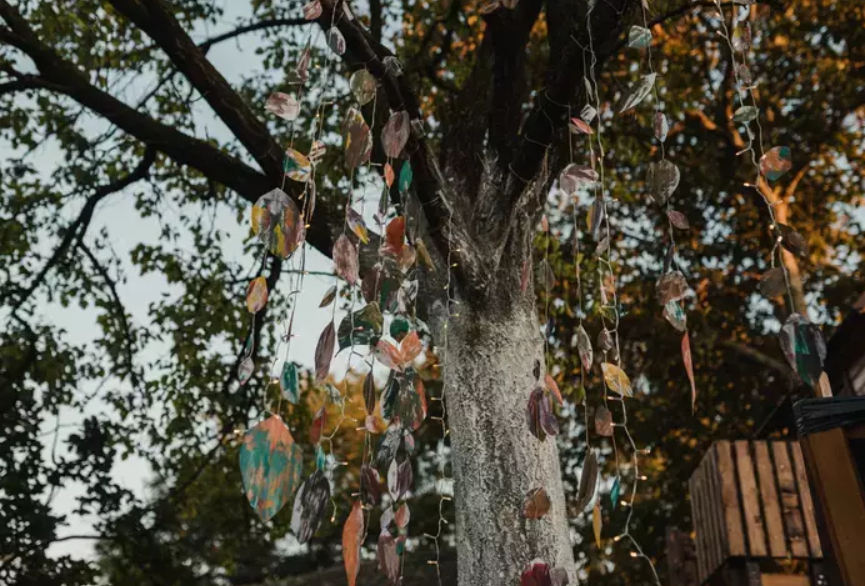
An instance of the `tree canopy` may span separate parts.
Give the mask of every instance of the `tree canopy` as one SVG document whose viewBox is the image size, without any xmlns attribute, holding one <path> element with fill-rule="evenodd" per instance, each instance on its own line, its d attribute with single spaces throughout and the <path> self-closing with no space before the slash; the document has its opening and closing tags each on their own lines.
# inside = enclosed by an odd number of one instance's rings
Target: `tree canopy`
<svg viewBox="0 0 865 586">
<path fill-rule="evenodd" d="M 336 468 L 332 515 L 309 546 L 298 547 L 289 533 L 290 508 L 263 524 L 246 502 L 237 465 L 240 433 L 261 418 L 270 375 L 259 369 L 250 383 L 238 385 L 236 371 L 249 340 L 262 364 L 272 362 L 282 335 L 275 317 L 319 304 L 289 294 L 303 270 L 333 274 L 327 256 L 342 229 L 348 190 L 370 211 L 379 203 L 382 145 L 375 141 L 372 168 L 359 170 L 353 187 L 344 168 L 341 127 L 351 94 L 347 76 L 361 67 L 380 67 L 382 103 L 396 96 L 424 121 L 423 145 L 445 168 L 459 171 L 464 190 L 484 194 L 454 229 L 429 186 L 432 169 L 415 168 L 416 202 L 389 190 L 397 205 L 422 208 L 431 252 L 438 262 L 469 227 L 493 253 L 506 248 L 497 229 L 523 192 L 512 179 L 481 189 L 498 168 L 539 180 L 537 214 L 549 226 L 534 235 L 533 266 L 552 266 L 552 279 L 533 278 L 550 371 L 566 399 L 559 445 L 579 570 L 595 583 L 644 584 L 650 571 L 615 544 L 593 545 L 591 520 L 576 509 L 577 485 L 601 385 L 597 368 L 583 379 L 574 337 L 582 323 L 593 341 L 600 335 L 597 244 L 586 221 L 589 199 L 564 197 L 555 180 L 566 161 L 590 162 L 586 138 L 568 133 L 564 124 L 582 108 L 582 76 L 572 77 L 573 21 L 586 10 L 576 2 L 520 0 L 515 8 L 486 12 L 481 1 L 356 3 L 347 59 L 334 59 L 317 25 L 303 18 L 301 1 L 254 0 L 242 4 L 204 0 L 0 0 L 0 313 L 4 321 L 0 360 L 0 577 L 17 583 L 252 584 L 339 564 L 341 524 L 351 505 L 365 448 L 350 424 L 332 431 L 332 456 L 346 464 Z M 782 180 L 755 191 L 751 161 L 739 155 L 750 139 L 733 117 L 738 105 L 733 64 L 715 1 L 655 0 L 650 7 L 651 51 L 628 48 L 627 28 L 644 23 L 639 2 L 602 2 L 618 32 L 597 48 L 602 138 L 619 306 L 620 354 L 638 391 L 628 406 L 630 434 L 649 448 L 633 510 L 613 509 L 604 523 L 629 529 L 662 570 L 664 527 L 688 524 L 687 479 L 708 445 L 716 439 L 755 437 L 769 414 L 785 399 L 808 394 L 778 348 L 777 329 L 791 311 L 808 314 L 829 335 L 862 289 L 865 120 L 865 1 L 810 0 L 722 3 L 727 21 L 734 10 L 752 30 L 750 61 L 765 147 L 790 146 L 793 168 Z M 275 293 L 252 327 L 244 302 L 247 285 L 263 264 L 248 225 L 250 205 L 281 181 L 285 144 L 308 152 L 316 135 L 329 147 L 320 166 L 315 218 L 306 231 L 310 266 L 264 259 L 264 274 Z M 652 66 L 657 73 L 657 95 L 669 124 L 665 155 L 682 170 L 673 205 L 688 221 L 671 233 L 664 210 L 650 198 L 646 172 L 658 153 L 650 106 L 618 113 L 631 85 Z M 418 434 L 409 559 L 424 565 L 439 519 L 437 460 L 450 452 L 437 421 L 429 418 Z M 695 295 L 686 301 L 698 392 L 694 414 L 680 352 L 681 333 L 666 325 L 654 288 L 672 249 Z M 317 383 L 307 372 L 302 375 L 303 401 L 284 412 L 295 438 L 308 438 L 312 416 L 331 388 L 345 395 L 347 417 L 363 421 L 363 377 Z M 772 265 L 774 238 L 764 196 L 781 224 L 792 226 L 805 240 L 799 255 L 779 250 L 790 273 L 792 297 L 761 295 L 758 279 Z M 311 37 L 312 66 L 297 125 L 267 115 L 263 106 L 271 92 L 291 89 L 294 67 Z M 146 469 L 146 495 L 131 490 L 120 472 L 127 458 Z M 455 252 L 467 283 L 486 269 L 467 250 Z M 437 354 L 420 371 L 430 395 L 438 394 Z M 96 544 L 93 556 L 57 552 L 57 545 L 82 540 Z M 84 338 L 57 316 L 79 314 L 93 335 Z M 317 330 L 297 336 L 310 367 Z M 403 75 L 388 77 L 381 59 L 395 54 Z M 363 111 L 378 126 L 388 119 L 386 106 Z M 354 297 L 342 292 L 339 311 L 354 307 Z M 59 493 L 73 495 L 67 511 L 55 503 Z M 73 530 L 82 517 L 93 522 L 84 535 Z M 608 442 L 604 467 L 615 475 Z M 554 125 L 542 105 L 558 108 Z M 241 47 L 241 67 L 230 55 Z M 428 278 L 440 286 L 441 269 Z"/>
</svg>

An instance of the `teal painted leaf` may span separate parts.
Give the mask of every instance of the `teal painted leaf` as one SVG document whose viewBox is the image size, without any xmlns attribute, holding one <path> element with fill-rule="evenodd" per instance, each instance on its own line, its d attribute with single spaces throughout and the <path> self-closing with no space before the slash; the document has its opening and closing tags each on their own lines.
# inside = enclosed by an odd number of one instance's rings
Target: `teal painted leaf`
<svg viewBox="0 0 865 586">
<path fill-rule="evenodd" d="M 390 335 L 399 342 L 411 331 L 411 324 L 404 316 L 397 316 L 392 321 L 390 327 Z"/>
<path fill-rule="evenodd" d="M 399 175 L 398 185 L 400 194 L 405 194 L 409 189 L 413 179 L 413 171 L 410 163 L 406 161 L 403 165 Z"/>
<path fill-rule="evenodd" d="M 827 351 L 825 340 L 818 326 L 812 323 L 805 317 L 797 313 L 792 313 L 782 327 L 779 335 L 782 350 L 790 365 L 805 383 L 817 388 L 822 373 Z"/>
<path fill-rule="evenodd" d="M 293 404 L 298 404 L 299 400 L 299 389 L 298 374 L 296 365 L 289 361 L 286 361 L 283 366 L 280 379 L 280 383 L 283 394 L 286 399 Z"/>
<path fill-rule="evenodd" d="M 616 477 L 612 486 L 610 494 L 610 500 L 613 508 L 615 509 L 618 505 L 619 500 L 621 491 L 621 487 L 620 478 Z"/>
<path fill-rule="evenodd" d="M 687 330 L 687 317 L 681 305 L 678 301 L 670 301 L 665 304 L 663 314 L 665 318 L 676 330 L 683 332 Z"/>
<path fill-rule="evenodd" d="M 240 468 L 245 492 L 249 502 L 263 521 L 268 521 L 284 506 L 293 495 L 299 484 L 302 470 L 302 454 L 300 448 L 296 445 L 290 432 L 280 417 L 274 415 L 246 432 L 240 451 Z"/>
<path fill-rule="evenodd" d="M 315 458 L 316 468 L 319 470 L 324 470 L 326 462 L 326 456 L 323 448 L 320 444 L 316 446 Z"/>
<path fill-rule="evenodd" d="M 630 48 L 643 49 L 647 48 L 651 43 L 652 39 L 652 35 L 649 29 L 639 26 L 632 26 L 629 32 L 629 40 L 628 45 Z"/>
<path fill-rule="evenodd" d="M 373 344 L 381 337 L 383 328 L 383 316 L 377 303 L 373 302 L 353 314 L 345 316 L 339 326 L 337 333 L 338 342 L 340 350 L 353 345 L 368 345 Z"/>
<path fill-rule="evenodd" d="M 760 170 L 764 177 L 771 181 L 777 180 L 789 171 L 792 167 L 792 156 L 791 149 L 786 146 L 772 148 L 761 157 L 760 162 Z"/>
</svg>

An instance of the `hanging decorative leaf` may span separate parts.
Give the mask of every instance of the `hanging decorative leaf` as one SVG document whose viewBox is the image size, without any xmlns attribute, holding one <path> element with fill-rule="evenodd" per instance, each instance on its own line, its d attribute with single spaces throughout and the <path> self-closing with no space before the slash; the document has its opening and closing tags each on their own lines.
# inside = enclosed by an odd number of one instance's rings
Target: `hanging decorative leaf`
<svg viewBox="0 0 865 586">
<path fill-rule="evenodd" d="M 531 490 L 525 498 L 521 510 L 522 517 L 535 520 L 543 518 L 549 511 L 551 507 L 551 501 L 544 487 L 540 487 Z"/>
<path fill-rule="evenodd" d="M 605 354 L 611 350 L 614 345 L 614 341 L 612 336 L 610 332 L 605 327 L 599 334 L 598 338 L 596 342 L 597 347 L 600 352 Z"/>
<path fill-rule="evenodd" d="M 320 0 L 314 0 L 304 5 L 303 10 L 303 14 L 305 19 L 309 21 L 315 20 L 319 18 L 323 12 Z"/>
<path fill-rule="evenodd" d="M 750 122 L 758 118 L 759 112 L 757 108 L 753 106 L 741 106 L 733 113 L 732 120 L 735 122 Z"/>
<path fill-rule="evenodd" d="M 762 294 L 767 297 L 774 297 L 782 295 L 786 292 L 786 278 L 784 269 L 780 267 L 775 267 L 767 271 L 761 275 L 758 287 Z"/>
<path fill-rule="evenodd" d="M 398 185 L 399 192 L 402 194 L 406 194 L 410 188 L 413 178 L 413 172 L 410 162 L 404 162 L 400 171 Z"/>
<path fill-rule="evenodd" d="M 386 156 L 392 158 L 398 158 L 401 154 L 408 140 L 410 131 L 410 119 L 407 111 L 404 110 L 392 113 L 382 130 L 381 141 Z"/>
<path fill-rule="evenodd" d="M 526 567 L 521 575 L 521 579 L 520 586 L 551 586 L 550 570 L 549 565 L 539 560 L 534 560 Z"/>
<path fill-rule="evenodd" d="M 389 466 L 387 479 L 388 483 L 388 490 L 394 502 L 399 501 L 408 491 L 411 485 L 413 478 L 413 474 L 410 460 L 407 459 L 400 463 L 394 458 Z"/>
<path fill-rule="evenodd" d="M 298 117 L 300 110 L 300 105 L 294 95 L 276 92 L 269 96 L 265 104 L 265 109 L 270 112 L 288 121 L 294 120 Z"/>
<path fill-rule="evenodd" d="M 358 255 L 357 250 L 345 234 L 342 234 L 333 246 L 333 258 L 336 266 L 335 269 L 337 274 L 344 279 L 351 285 L 356 284 L 359 278 Z"/>
<path fill-rule="evenodd" d="M 360 496 L 363 503 L 368 506 L 375 506 L 380 502 L 381 494 L 381 479 L 378 471 L 373 467 L 367 464 L 363 464 L 360 471 Z"/>
<path fill-rule="evenodd" d="M 408 430 L 417 431 L 427 416 L 428 407 L 425 390 L 422 380 L 415 374 L 408 374 L 401 381 L 394 409 L 397 417 L 402 427 Z"/>
<path fill-rule="evenodd" d="M 677 166 L 665 158 L 664 160 L 650 163 L 647 174 L 647 184 L 650 194 L 654 201 L 660 205 L 665 205 L 678 187 L 680 180 L 680 172 Z"/>
<path fill-rule="evenodd" d="M 610 495 L 610 500 L 614 510 L 618 505 L 621 492 L 621 485 L 620 478 L 617 476 L 614 480 L 611 490 Z"/>
<path fill-rule="evenodd" d="M 367 227 L 362 216 L 352 208 L 348 208 L 346 217 L 347 225 L 363 244 L 369 244 L 369 235 Z"/>
<path fill-rule="evenodd" d="M 597 115 L 597 111 L 594 107 L 587 103 L 582 109 L 580 113 L 581 118 L 588 123 L 592 121 Z M 588 93 L 591 94 L 591 91 Z"/>
<path fill-rule="evenodd" d="M 656 78 L 656 73 L 651 73 L 641 77 L 624 103 L 618 113 L 622 113 L 632 109 L 641 103 L 651 92 L 654 86 Z"/>
<path fill-rule="evenodd" d="M 686 215 L 681 212 L 674 210 L 667 210 L 666 214 L 671 224 L 675 227 L 682 230 L 688 230 L 690 226 Z"/>
<path fill-rule="evenodd" d="M 602 370 L 607 387 L 614 392 L 624 397 L 629 397 L 633 396 L 631 384 L 629 379 L 625 372 L 615 365 L 607 362 L 601 364 Z"/>
<path fill-rule="evenodd" d="M 341 31 L 335 26 L 328 30 L 326 36 L 327 44 L 336 55 L 340 56 L 344 54 L 346 50 L 346 41 Z"/>
<path fill-rule="evenodd" d="M 324 329 L 321 334 L 316 347 L 314 356 L 316 377 L 316 382 L 322 382 L 326 379 L 330 369 L 330 366 L 334 351 L 336 333 L 334 323 L 330 322 Z"/>
<path fill-rule="evenodd" d="M 669 131 L 669 126 L 667 118 L 663 112 L 657 111 L 654 116 L 653 123 L 654 137 L 662 143 L 666 141 Z"/>
<path fill-rule="evenodd" d="M 530 432 L 539 440 L 544 441 L 546 436 L 541 421 L 542 417 L 541 408 L 541 403 L 550 401 L 542 387 L 539 386 L 534 388 L 530 395 L 527 407 L 527 420 Z"/>
<path fill-rule="evenodd" d="M 376 302 L 372 302 L 352 315 L 345 315 L 338 328 L 337 337 L 340 350 L 352 345 L 366 345 L 373 344 L 382 335 L 383 321 L 383 316 Z"/>
<path fill-rule="evenodd" d="M 326 426 L 326 410 L 324 405 L 317 412 L 313 420 L 310 430 L 310 440 L 312 445 L 316 445 L 320 443 L 321 438 L 325 424 Z"/>
<path fill-rule="evenodd" d="M 312 168 L 311 163 L 308 157 L 302 153 L 294 149 L 290 148 L 286 150 L 284 162 L 284 173 L 291 179 L 298 182 L 308 182 Z"/>
<path fill-rule="evenodd" d="M 558 435 L 559 431 L 559 424 L 554 412 L 551 399 L 545 395 L 543 400 L 540 403 L 540 409 L 541 425 L 544 431 L 547 435 L 554 436 Z"/>
<path fill-rule="evenodd" d="M 237 373 L 238 380 L 241 385 L 243 385 L 250 380 L 254 372 L 255 365 L 251 357 L 247 356 L 242 360 L 238 366 Z"/>
<path fill-rule="evenodd" d="M 481 6 L 479 11 L 482 15 L 486 15 L 490 14 L 501 7 L 501 3 L 500 0 L 487 0 L 487 2 Z"/>
<path fill-rule="evenodd" d="M 762 175 L 769 181 L 775 181 L 787 173 L 792 167 L 792 156 L 791 149 L 786 146 L 772 148 L 761 157 L 760 162 L 760 170 Z"/>
<path fill-rule="evenodd" d="M 665 318 L 675 329 L 682 332 L 686 332 L 687 322 L 687 317 L 682 307 L 678 301 L 671 301 L 665 304 L 663 314 Z"/>
<path fill-rule="evenodd" d="M 337 286 L 335 285 L 329 288 L 323 297 L 320 303 L 319 307 L 322 308 L 329 306 L 334 300 L 336 296 L 337 292 Z"/>
<path fill-rule="evenodd" d="M 315 453 L 315 459 L 316 469 L 324 471 L 326 464 L 326 456 L 324 450 L 320 444 L 316 446 Z"/>
<path fill-rule="evenodd" d="M 605 216 L 604 205 L 600 198 L 596 197 L 591 204 L 588 212 L 587 223 L 590 234 L 591 233 L 593 240 L 598 241 L 600 238 L 603 222 Z"/>
<path fill-rule="evenodd" d="M 301 54 L 295 67 L 290 77 L 290 83 L 298 83 L 303 84 L 309 79 L 309 67 L 311 63 L 311 38 L 310 38 Z"/>
<path fill-rule="evenodd" d="M 692 412 L 695 412 L 696 396 L 696 388 L 689 337 L 689 333 L 685 332 L 681 342 L 681 352 L 683 361 L 691 386 Z"/>
<path fill-rule="evenodd" d="M 606 437 L 611 437 L 613 434 L 613 419 L 611 411 L 604 406 L 599 406 L 595 413 L 595 430 L 597 434 Z"/>
<path fill-rule="evenodd" d="M 789 226 L 777 222 L 777 227 L 781 234 L 781 244 L 786 250 L 803 258 L 807 257 L 809 253 L 809 247 L 807 242 L 804 237 Z"/>
<path fill-rule="evenodd" d="M 388 531 L 384 530 L 380 534 L 377 547 L 378 566 L 380 570 L 387 578 L 389 583 L 395 586 L 399 584 L 400 578 L 400 558 L 397 549 L 396 541 Z"/>
<path fill-rule="evenodd" d="M 240 466 L 245 493 L 250 503 L 262 520 L 266 522 L 278 512 L 293 495 L 299 482 L 302 469 L 302 452 L 295 443 L 287 427 L 279 417 L 274 415 L 258 424 L 246 433 L 240 449 Z"/>
<path fill-rule="evenodd" d="M 250 282 L 247 289 L 246 302 L 248 311 L 253 314 L 257 313 L 265 307 L 268 299 L 268 289 L 266 280 L 264 276 L 260 276 Z"/>
<path fill-rule="evenodd" d="M 355 108 L 350 108 L 343 123 L 343 133 L 345 144 L 345 151 L 346 163 L 349 168 L 353 169 L 365 163 L 369 160 L 371 154 L 373 142 L 370 130 L 361 112 Z"/>
<path fill-rule="evenodd" d="M 280 381 L 280 385 L 284 396 L 291 404 L 298 404 L 299 400 L 299 389 L 298 374 L 296 365 L 290 361 L 286 361 L 281 372 Z"/>
<path fill-rule="evenodd" d="M 665 305 L 671 301 L 677 301 L 683 299 L 689 292 L 687 281 L 680 271 L 672 271 L 663 275 L 658 281 L 656 285 L 656 294 L 658 301 L 661 305 Z"/>
<path fill-rule="evenodd" d="M 591 341 L 582 324 L 580 324 L 577 329 L 575 336 L 576 336 L 576 344 L 583 368 L 587 372 L 591 371 L 593 360 L 593 351 Z"/>
<path fill-rule="evenodd" d="M 419 238 L 415 240 L 415 245 L 417 252 L 418 257 L 421 261 L 430 271 L 434 271 L 435 269 L 434 263 L 430 254 L 423 240 Z"/>
<path fill-rule="evenodd" d="M 576 510 L 583 513 L 594 501 L 599 480 L 599 471 L 597 457 L 596 453 L 594 449 L 590 449 L 585 459 L 581 473 L 576 504 Z"/>
<path fill-rule="evenodd" d="M 590 125 L 586 122 L 580 118 L 574 117 L 569 120 L 569 129 L 572 134 L 577 134 L 592 135 L 593 131 Z"/>
<path fill-rule="evenodd" d="M 348 586 L 356 586 L 356 582 L 360 567 L 360 553 L 364 532 L 364 518 L 361 503 L 358 499 L 353 505 L 350 513 L 343 528 L 342 541 L 342 545 L 344 564 L 346 571 Z"/>
<path fill-rule="evenodd" d="M 604 236 L 601 240 L 597 245 L 594 254 L 597 258 L 609 251 L 610 244 L 610 240 L 608 236 Z"/>
<path fill-rule="evenodd" d="M 352 74 L 350 81 L 350 88 L 353 95 L 361 107 L 374 99 L 377 91 L 376 80 L 367 69 L 360 69 Z"/>
<path fill-rule="evenodd" d="M 567 195 L 574 196 L 580 187 L 591 188 L 595 186 L 599 180 L 599 175 L 595 170 L 588 166 L 571 163 L 564 168 L 559 176 L 559 186 Z"/>
<path fill-rule="evenodd" d="M 382 253 L 390 256 L 399 257 L 405 244 L 405 235 L 406 225 L 404 216 L 398 216 L 389 222 L 386 228 L 386 243 L 382 250 Z"/>
<path fill-rule="evenodd" d="M 329 483 L 324 473 L 320 470 L 316 470 L 301 486 L 298 490 L 295 500 L 291 522 L 291 529 L 300 543 L 306 543 L 311 539 L 320 526 L 326 513 L 327 506 L 331 497 L 331 491 Z"/>
<path fill-rule="evenodd" d="M 750 49 L 752 38 L 750 24 L 746 21 L 738 24 L 734 30 L 732 35 L 731 44 L 734 50 L 740 52 L 746 52 Z"/>
<path fill-rule="evenodd" d="M 376 396 L 376 391 L 375 378 L 372 370 L 369 371 L 364 380 L 363 391 L 364 393 L 365 407 L 368 414 L 372 414 L 375 410 Z"/>
<path fill-rule="evenodd" d="M 382 532 L 388 531 L 394 519 L 394 513 L 391 505 L 387 505 L 382 514 L 380 518 L 380 527 Z"/>
<path fill-rule="evenodd" d="M 379 340 L 376 349 L 376 358 L 390 369 L 401 372 L 413 362 L 420 354 L 423 348 L 417 332 L 413 331 L 406 336 L 397 346 L 385 340 Z"/>
<path fill-rule="evenodd" d="M 384 167 L 384 177 L 386 186 L 389 188 L 391 187 L 395 179 L 395 173 L 393 168 L 391 164 L 387 162 Z"/>
<path fill-rule="evenodd" d="M 305 240 L 306 231 L 299 209 L 292 199 L 282 189 L 274 189 L 259 198 L 252 209 L 252 229 L 262 243 L 268 246 L 271 253 L 282 258 L 286 258 L 297 249 L 300 244 Z"/>
<path fill-rule="evenodd" d="M 558 385 L 553 377 L 548 373 L 545 376 L 545 383 L 546 387 L 556 399 L 560 406 L 563 406 L 564 404 L 562 395 Z"/>
<path fill-rule="evenodd" d="M 550 264 L 545 257 L 538 265 L 536 270 L 535 279 L 537 284 L 542 287 L 544 291 L 551 291 L 555 286 L 556 280 L 554 272 Z"/>
<path fill-rule="evenodd" d="M 639 26 L 632 26 L 629 32 L 629 38 L 628 45 L 630 48 L 641 49 L 645 49 L 651 44 L 652 38 L 652 34 L 649 29 Z"/>
<path fill-rule="evenodd" d="M 602 521 L 602 517 L 600 509 L 600 503 L 599 501 L 595 503 L 593 510 L 593 530 L 597 547 L 600 548 L 601 546 Z"/>
<path fill-rule="evenodd" d="M 791 367 L 805 383 L 817 389 L 826 356 L 826 344 L 820 328 L 809 321 L 803 316 L 797 313 L 792 313 L 783 324 L 779 336 L 782 350 Z"/>
<path fill-rule="evenodd" d="M 399 530 L 405 530 L 410 522 L 410 510 L 407 503 L 403 502 L 400 506 L 395 515 L 394 520 L 396 525 Z"/>
</svg>

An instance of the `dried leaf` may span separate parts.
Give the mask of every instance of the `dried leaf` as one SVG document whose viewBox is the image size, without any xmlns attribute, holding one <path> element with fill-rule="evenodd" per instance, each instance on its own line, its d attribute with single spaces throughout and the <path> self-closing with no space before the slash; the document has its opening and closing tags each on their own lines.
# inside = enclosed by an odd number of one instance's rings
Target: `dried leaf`
<svg viewBox="0 0 865 586">
<path fill-rule="evenodd" d="M 291 529 L 300 543 L 307 543 L 314 535 L 324 518 L 331 496 L 331 491 L 329 483 L 322 470 L 316 470 L 301 486 L 296 495 L 291 522 Z"/>
<path fill-rule="evenodd" d="M 641 77 L 624 103 L 618 113 L 622 113 L 634 108 L 642 102 L 651 92 L 654 86 L 656 78 L 656 73 L 651 73 Z"/>
<path fill-rule="evenodd" d="M 606 437 L 611 437 L 613 434 L 613 419 L 611 411 L 604 406 L 599 406 L 595 413 L 595 430 L 597 434 Z"/>
<path fill-rule="evenodd" d="M 330 322 L 324 329 L 321 334 L 316 347 L 314 357 L 316 377 L 316 382 L 322 382 L 326 379 L 329 372 L 335 345 L 336 332 L 334 323 Z"/>
<path fill-rule="evenodd" d="M 405 235 L 406 225 L 404 216 L 398 216 L 389 222 L 386 228 L 386 242 L 381 253 L 396 257 L 400 256 L 405 245 Z"/>
<path fill-rule="evenodd" d="M 410 120 L 408 112 L 404 110 L 403 111 L 393 112 L 384 127 L 381 134 L 382 146 L 386 156 L 392 158 L 396 158 L 400 156 L 408 140 L 410 132 Z"/>
<path fill-rule="evenodd" d="M 752 38 L 750 24 L 746 21 L 738 24 L 732 33 L 731 44 L 734 50 L 740 52 L 746 52 L 750 49 Z"/>
<path fill-rule="evenodd" d="M 257 313 L 265 307 L 268 299 L 268 288 L 265 276 L 260 276 L 250 282 L 247 289 L 246 302 L 248 311 L 253 314 Z"/>
<path fill-rule="evenodd" d="M 685 332 L 681 342 L 681 352 L 683 361 L 691 386 L 692 412 L 695 412 L 696 396 L 696 389 L 690 344 L 689 333 Z"/>
<path fill-rule="evenodd" d="M 602 521 L 602 517 L 600 509 L 600 502 L 598 501 L 595 505 L 593 512 L 593 530 L 597 547 L 600 548 L 601 546 Z"/>
<path fill-rule="evenodd" d="M 776 267 L 767 271 L 761 275 L 758 287 L 761 293 L 767 297 L 774 297 L 782 295 L 786 292 L 787 283 L 784 269 L 781 267 Z"/>
<path fill-rule="evenodd" d="M 305 83 L 309 77 L 309 68 L 311 61 L 311 36 L 303 50 L 293 71 L 290 80 L 291 83 Z"/>
<path fill-rule="evenodd" d="M 250 380 L 254 372 L 255 365 L 251 357 L 246 356 L 240 363 L 237 370 L 237 377 L 240 384 L 243 385 Z"/>
<path fill-rule="evenodd" d="M 664 160 L 650 163 L 647 174 L 647 184 L 650 194 L 656 203 L 660 205 L 665 205 L 678 187 L 680 180 L 680 172 L 677 166 L 665 158 Z"/>
<path fill-rule="evenodd" d="M 335 269 L 337 274 L 344 279 L 351 285 L 356 284 L 359 278 L 358 254 L 356 249 L 345 234 L 342 234 L 335 243 L 333 249 L 333 258 L 336 266 Z"/>
<path fill-rule="evenodd" d="M 564 406 L 563 398 L 560 390 L 554 378 L 548 373 L 545 376 L 545 381 L 546 387 L 552 394 L 556 399 L 560 406 Z"/>
<path fill-rule="evenodd" d="M 681 212 L 674 210 L 668 210 L 666 214 L 671 224 L 675 227 L 682 230 L 688 230 L 690 226 L 686 215 Z"/>
<path fill-rule="evenodd" d="M 403 163 L 400 172 L 398 182 L 398 189 L 400 194 L 406 194 L 410 188 L 413 178 L 413 171 L 410 163 L 407 161 Z"/>
<path fill-rule="evenodd" d="M 587 103 L 582 109 L 580 113 L 580 117 L 587 122 L 591 122 L 597 115 L 597 111 L 594 107 Z M 588 91 L 588 94 L 591 95 L 592 91 Z"/>
<path fill-rule="evenodd" d="M 590 372 L 593 362 L 593 351 L 591 341 L 582 324 L 580 324 L 577 329 L 576 334 L 576 344 L 583 368 L 586 372 Z"/>
<path fill-rule="evenodd" d="M 298 117 L 300 110 L 300 105 L 294 95 L 276 92 L 269 96 L 265 104 L 265 109 L 270 112 L 288 121 L 294 120 Z"/>
<path fill-rule="evenodd" d="M 556 280 L 554 272 L 550 264 L 546 258 L 542 259 L 537 268 L 535 277 L 537 285 L 541 286 L 543 291 L 550 291 L 555 287 Z"/>
<path fill-rule="evenodd" d="M 353 504 L 351 511 L 343 529 L 342 540 L 342 547 L 344 560 L 344 564 L 346 571 L 348 586 L 356 586 L 356 582 L 360 567 L 360 553 L 364 531 L 364 518 L 360 500 Z"/>
<path fill-rule="evenodd" d="M 607 387 L 614 392 L 620 395 L 629 397 L 633 396 L 631 384 L 629 379 L 625 372 L 617 366 L 607 362 L 601 364 L 602 370 Z"/>
<path fill-rule="evenodd" d="M 383 364 L 389 368 L 396 371 L 401 371 L 410 366 L 415 359 L 419 356 L 423 349 L 422 343 L 418 335 L 417 331 L 411 331 L 397 346 L 386 340 L 379 340 L 375 350 L 376 358 Z"/>
<path fill-rule="evenodd" d="M 394 502 L 399 501 L 408 491 L 411 486 L 413 479 L 413 473 L 410 461 L 407 459 L 399 464 L 395 458 L 391 463 L 388 469 L 388 490 Z"/>
<path fill-rule="evenodd" d="M 527 495 L 524 500 L 521 511 L 522 517 L 535 520 L 543 518 L 549 511 L 551 507 L 551 501 L 544 487 L 540 487 L 531 490 Z"/>
<path fill-rule="evenodd" d="M 588 212 L 587 221 L 588 229 L 595 241 L 599 241 L 605 213 L 603 203 L 600 198 L 596 197 L 591 204 Z"/>
<path fill-rule="evenodd" d="M 530 432 L 539 440 L 544 441 L 546 436 L 542 423 L 542 403 L 551 401 L 541 386 L 536 386 L 531 393 L 527 406 L 527 420 Z"/>
<path fill-rule="evenodd" d="M 434 271 L 435 267 L 433 261 L 427 248 L 423 240 L 419 238 L 415 242 L 418 257 L 421 261 L 429 270 Z"/>
<path fill-rule="evenodd" d="M 299 482 L 302 469 L 302 453 L 284 422 L 275 414 L 246 432 L 240 451 L 240 467 L 245 493 L 250 503 L 262 520 L 267 521 L 273 517 L 293 495 Z"/>
<path fill-rule="evenodd" d="M 576 505 L 577 511 L 582 512 L 586 510 L 593 502 L 596 495 L 599 479 L 599 472 L 597 456 L 594 449 L 590 449 L 586 457 L 581 473 Z"/>
</svg>

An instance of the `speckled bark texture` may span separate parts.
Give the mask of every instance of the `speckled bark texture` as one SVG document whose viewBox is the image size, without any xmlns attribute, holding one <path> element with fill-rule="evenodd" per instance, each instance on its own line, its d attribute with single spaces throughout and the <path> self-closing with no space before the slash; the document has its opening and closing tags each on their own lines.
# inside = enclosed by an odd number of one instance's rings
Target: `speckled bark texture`
<svg viewBox="0 0 865 586">
<path fill-rule="evenodd" d="M 459 318 L 452 318 L 448 337 L 447 380 L 451 382 L 446 390 L 453 447 L 456 509 L 459 586 L 507 586 L 519 584 L 519 575 L 526 564 L 537 557 L 573 573 L 574 561 L 568 531 L 558 452 L 553 437 L 541 442 L 529 433 L 526 417 L 526 407 L 530 393 L 537 383 L 532 371 L 537 359 L 543 364 L 542 343 L 537 318 L 527 304 L 520 304 L 511 315 L 497 315 L 494 319 L 470 309 L 461 310 Z M 545 486 L 553 504 L 550 514 L 540 521 L 525 520 L 519 514 L 526 492 L 538 486 Z"/>
</svg>

